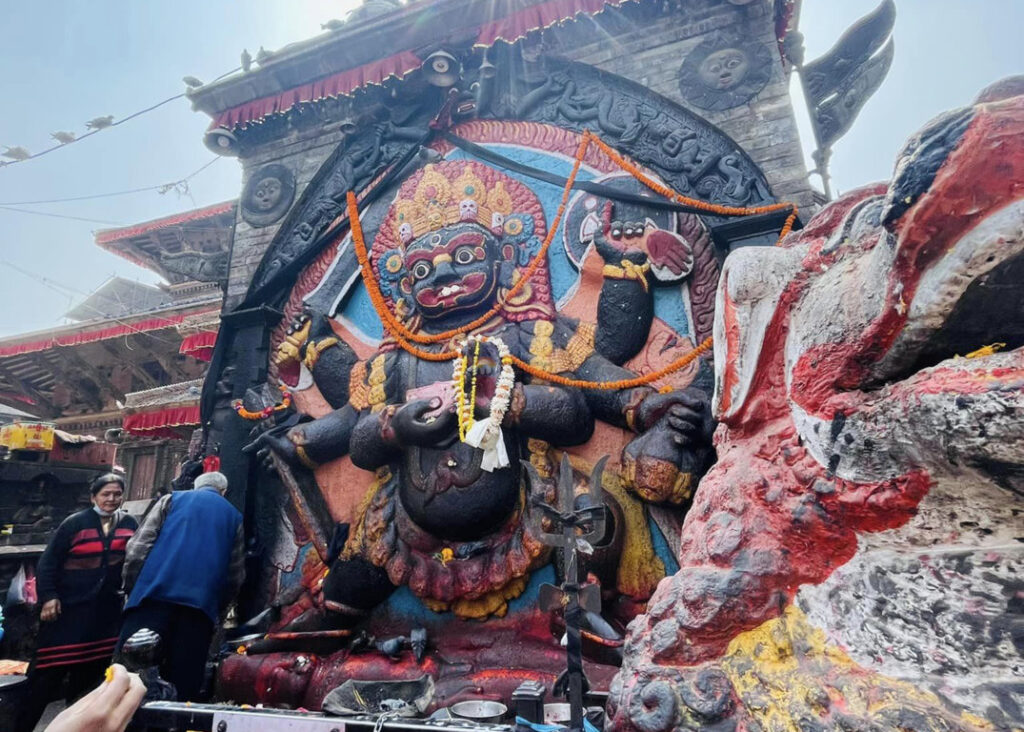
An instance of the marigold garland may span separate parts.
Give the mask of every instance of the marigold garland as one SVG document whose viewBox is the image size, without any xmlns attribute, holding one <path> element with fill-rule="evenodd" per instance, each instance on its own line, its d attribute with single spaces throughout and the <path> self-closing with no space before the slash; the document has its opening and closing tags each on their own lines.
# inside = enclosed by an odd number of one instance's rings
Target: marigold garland
<svg viewBox="0 0 1024 732">
<path fill-rule="evenodd" d="M 655 181 L 645 174 L 634 164 L 623 157 L 606 143 L 587 129 L 583 134 L 597 145 L 612 161 L 650 189 L 671 200 L 710 213 L 729 216 L 742 215 L 756 215 L 789 209 L 791 211 L 782 228 L 776 244 L 780 243 L 791 231 L 798 213 L 798 207 L 790 202 L 785 202 L 754 207 L 737 207 L 715 204 L 684 196 Z"/>
<path fill-rule="evenodd" d="M 476 400 L 478 368 L 481 340 L 477 338 L 472 340 L 474 344 L 472 366 L 468 367 L 469 357 L 460 352 L 456 360 L 453 376 L 453 384 L 457 394 L 456 407 L 460 441 L 465 442 L 467 433 L 473 425 Z M 465 385 L 465 379 L 467 370 L 471 371 L 471 383 L 470 394 L 467 401 Z M 469 343 L 463 343 L 464 349 Z"/>
<path fill-rule="evenodd" d="M 283 396 L 281 404 L 266 407 L 258 412 L 248 410 L 244 407 L 241 399 L 233 400 L 232 407 L 240 417 L 247 420 L 254 421 L 261 420 L 269 417 L 276 412 L 288 409 L 292 403 L 292 395 L 285 385 L 282 384 L 278 387 Z"/>
<path fill-rule="evenodd" d="M 501 427 L 510 404 L 515 381 L 513 358 L 507 345 L 498 337 L 490 337 L 477 334 L 461 342 L 453 368 L 453 378 L 452 385 L 456 395 L 456 411 L 460 441 L 484 450 L 480 468 L 490 473 L 497 468 L 507 467 L 509 462 Z M 493 344 L 497 350 L 501 366 L 494 393 L 490 401 L 488 416 L 479 421 L 474 418 L 481 343 Z M 466 370 L 471 371 L 471 382 L 468 402 L 466 395 Z M 469 366 L 469 350 L 473 347 L 472 366 Z"/>
<path fill-rule="evenodd" d="M 790 213 L 781 230 L 776 246 L 791 232 L 798 213 L 797 205 L 788 202 L 752 207 L 723 206 L 684 196 L 653 180 L 589 130 L 584 130 L 555 217 L 542 245 L 519 280 L 507 291 L 506 300 L 514 297 L 533 276 L 546 256 L 565 211 L 573 186 L 589 144 L 593 142 L 616 164 L 650 189 L 671 200 L 708 213 L 731 216 L 764 214 L 789 209 Z M 347 205 L 353 242 L 363 281 L 375 309 L 385 328 L 399 347 L 421 360 L 438 362 L 456 359 L 460 354 L 456 351 L 426 351 L 414 343 L 429 344 L 443 342 L 464 334 L 484 324 L 503 309 L 504 301 L 498 302 L 484 314 L 459 328 L 435 334 L 419 334 L 408 329 L 388 308 L 372 270 L 359 216 L 357 199 L 353 190 L 347 193 Z M 576 388 L 600 390 L 621 390 L 649 384 L 685 367 L 713 346 L 713 339 L 709 336 L 692 351 L 661 369 L 635 378 L 604 382 L 593 382 L 565 377 L 534 366 L 513 355 L 509 357 L 513 364 L 528 374 L 554 384 Z"/>
<path fill-rule="evenodd" d="M 685 367 L 713 346 L 713 339 L 709 336 L 693 350 L 658 371 L 627 379 L 605 382 L 593 382 L 561 376 L 536 367 L 514 356 L 511 357 L 513 363 L 526 373 L 549 382 L 564 386 L 576 388 L 614 391 L 632 388 L 649 384 Z"/>
</svg>

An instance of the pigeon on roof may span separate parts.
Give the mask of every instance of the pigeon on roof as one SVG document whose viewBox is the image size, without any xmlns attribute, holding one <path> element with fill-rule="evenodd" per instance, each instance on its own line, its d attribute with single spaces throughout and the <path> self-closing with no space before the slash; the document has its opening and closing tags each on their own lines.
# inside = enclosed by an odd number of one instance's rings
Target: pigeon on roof
<svg viewBox="0 0 1024 732">
<path fill-rule="evenodd" d="M 274 55 L 273 53 L 268 51 L 261 45 L 255 57 L 256 64 L 261 66 L 270 60 Z"/>
</svg>

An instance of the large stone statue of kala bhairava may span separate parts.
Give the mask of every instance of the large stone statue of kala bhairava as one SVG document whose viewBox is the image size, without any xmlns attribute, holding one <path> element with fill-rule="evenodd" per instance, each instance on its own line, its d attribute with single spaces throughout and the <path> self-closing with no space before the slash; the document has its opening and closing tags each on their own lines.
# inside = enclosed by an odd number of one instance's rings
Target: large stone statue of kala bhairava
<svg viewBox="0 0 1024 732">
<path fill-rule="evenodd" d="M 539 584 L 562 581 L 563 561 L 527 529 L 531 501 L 555 505 L 560 453 L 567 449 L 581 496 L 596 459 L 611 452 L 614 465 L 603 478 L 606 528 L 578 581 L 599 586 L 604 606 L 584 619 L 584 648 L 595 684 L 607 686 L 621 657 L 623 631 L 676 560 L 671 549 L 694 488 L 711 461 L 710 368 L 699 359 L 651 384 L 635 383 L 638 374 L 656 371 L 694 348 L 689 281 L 718 277 L 707 231 L 699 219 L 585 194 L 571 199 L 557 240 L 547 234 L 553 190 L 536 191 L 521 180 L 477 161 L 454 159 L 427 165 L 406 178 L 383 210 L 362 215 L 374 286 L 355 294 L 334 314 L 298 310 L 278 352 L 280 377 L 293 380 L 296 405 L 309 418 L 286 429 L 265 430 L 252 445 L 297 477 L 312 471 L 344 539 L 327 558 L 299 546 L 292 563 L 300 584 L 282 588 L 298 599 L 284 610 L 277 637 L 322 639 L 327 634 L 360 638 L 322 662 L 299 701 L 310 707 L 344 679 L 436 677 L 438 703 L 483 693 L 502 697 L 527 678 L 552 683 L 565 665 L 563 618 L 537 607 Z M 404 344 L 385 331 L 375 347 L 361 330 L 377 326 L 385 309 L 417 336 L 454 332 L 436 343 Z M 405 637 L 417 627 L 427 628 L 428 651 L 383 653 L 382 637 Z M 584 165 L 584 174 L 622 185 L 622 173 L 604 159 Z M 313 275 L 327 282 L 331 252 Z M 541 482 L 527 482 L 523 461 L 535 468 Z"/>
<path fill-rule="evenodd" d="M 718 289 L 715 325 L 717 463 L 701 482 L 683 526 L 678 573 L 663 582 L 626 637 L 624 664 L 612 687 L 609 714 L 615 729 L 661 732 L 680 729 L 923 730 L 1012 729 L 1024 725 L 1021 683 L 1021 573 L 1024 558 L 1024 103 L 1019 80 L 992 87 L 975 106 L 941 115 L 910 140 L 897 160 L 893 181 L 851 192 L 828 206 L 778 247 L 741 249 L 727 258 Z"/>
</svg>

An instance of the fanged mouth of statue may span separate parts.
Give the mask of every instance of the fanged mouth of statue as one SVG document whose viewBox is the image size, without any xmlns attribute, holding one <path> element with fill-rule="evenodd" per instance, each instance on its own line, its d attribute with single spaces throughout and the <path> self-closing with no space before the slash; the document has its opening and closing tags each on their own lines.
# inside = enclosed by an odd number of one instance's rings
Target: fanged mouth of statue
<svg viewBox="0 0 1024 732">
<path fill-rule="evenodd" d="M 874 370 L 871 387 L 901 381 L 939 367 L 952 367 L 962 370 L 982 371 L 994 368 L 1017 371 L 1024 377 L 1024 200 L 1018 200 L 987 217 L 958 240 L 945 255 L 923 274 L 911 302 L 897 305 L 907 308 L 907 322 L 900 335 Z"/>
<path fill-rule="evenodd" d="M 423 307 L 432 309 L 441 307 L 448 308 L 474 298 L 486 284 L 487 278 L 484 273 L 470 273 L 461 279 L 444 285 L 432 288 L 425 288 L 417 293 L 417 300 Z"/>
</svg>

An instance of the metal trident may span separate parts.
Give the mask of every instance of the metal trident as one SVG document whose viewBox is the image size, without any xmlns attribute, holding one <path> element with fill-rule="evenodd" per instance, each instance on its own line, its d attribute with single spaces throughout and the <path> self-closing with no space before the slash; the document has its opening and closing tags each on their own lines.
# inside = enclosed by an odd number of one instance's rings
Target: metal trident
<svg viewBox="0 0 1024 732">
<path fill-rule="evenodd" d="M 531 534 L 544 544 L 562 549 L 565 563 L 564 579 L 560 588 L 546 583 L 540 587 L 539 598 L 541 609 L 547 611 L 563 608 L 566 628 L 567 668 L 555 683 L 554 694 L 567 696 L 570 704 L 570 728 L 581 731 L 583 724 L 583 696 L 589 686 L 583 671 L 580 618 L 584 611 L 600 612 L 600 591 L 597 585 L 580 586 L 580 553 L 590 554 L 594 551 L 591 542 L 602 538 L 605 531 L 605 509 L 601 495 L 603 470 L 608 456 L 602 457 L 594 466 L 582 505 L 577 509 L 573 471 L 567 454 L 562 454 L 557 493 L 558 507 L 554 508 L 543 501 L 540 475 L 528 461 L 522 461 L 530 480 L 530 489 L 526 525 Z M 546 517 L 557 532 L 544 530 L 543 522 Z"/>
</svg>

